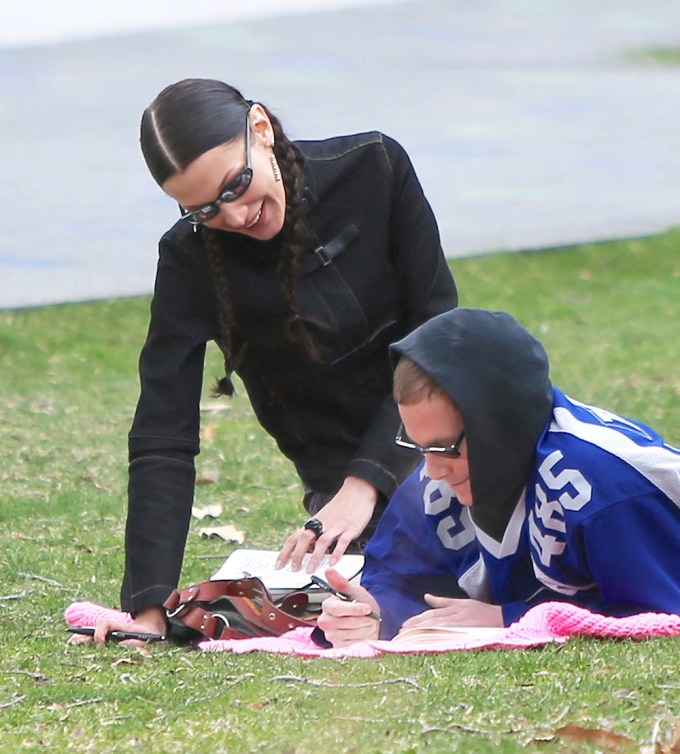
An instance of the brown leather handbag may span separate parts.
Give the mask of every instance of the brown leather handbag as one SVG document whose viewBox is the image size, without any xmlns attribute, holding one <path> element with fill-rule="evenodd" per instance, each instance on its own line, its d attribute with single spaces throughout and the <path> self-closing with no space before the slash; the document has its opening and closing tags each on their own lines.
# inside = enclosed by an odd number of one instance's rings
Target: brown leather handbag
<svg viewBox="0 0 680 754">
<path fill-rule="evenodd" d="M 297 627 L 315 627 L 316 615 L 310 606 L 307 594 L 303 592 L 292 592 L 275 604 L 263 583 L 257 577 L 239 579 L 204 581 L 172 592 L 164 604 L 170 625 L 169 637 L 180 643 L 204 638 L 219 639 L 240 639 L 261 636 L 278 636 Z"/>
</svg>

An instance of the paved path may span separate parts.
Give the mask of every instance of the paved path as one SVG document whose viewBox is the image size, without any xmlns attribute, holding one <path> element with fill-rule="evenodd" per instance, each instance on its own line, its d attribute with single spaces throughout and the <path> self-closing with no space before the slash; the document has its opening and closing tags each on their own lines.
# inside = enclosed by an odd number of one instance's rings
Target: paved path
<svg viewBox="0 0 680 754">
<path fill-rule="evenodd" d="M 136 142 L 140 112 L 165 84 L 189 75 L 223 78 L 277 111 L 292 137 L 311 138 L 378 127 L 399 139 L 409 151 L 438 218 L 447 255 L 460 256 L 501 249 L 523 249 L 650 233 L 680 223 L 680 129 L 671 124 L 680 122 L 680 68 L 661 67 L 635 59 L 635 53 L 650 47 L 679 46 L 680 4 L 675 0 L 410 0 L 373 2 L 317 12 L 310 5 L 294 15 L 235 20 L 218 17 L 210 24 L 161 29 L 139 23 L 150 30 L 134 34 L 112 24 L 113 36 L 21 46 L 22 39 L 0 39 L 0 162 L 4 179 L 0 184 L 4 232 L 0 252 L 0 309 L 141 293 L 152 289 L 157 237 L 175 218 L 175 209 L 147 176 Z"/>
</svg>

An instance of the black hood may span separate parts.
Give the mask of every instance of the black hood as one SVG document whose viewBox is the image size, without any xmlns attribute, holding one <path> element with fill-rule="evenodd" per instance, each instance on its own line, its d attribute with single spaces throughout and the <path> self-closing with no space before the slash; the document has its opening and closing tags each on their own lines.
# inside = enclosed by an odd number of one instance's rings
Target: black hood
<svg viewBox="0 0 680 754">
<path fill-rule="evenodd" d="M 534 458 L 536 443 L 551 415 L 553 398 L 547 355 L 541 344 L 508 314 L 476 309 L 457 308 L 431 319 L 391 347 L 393 364 L 403 355 L 413 361 L 431 376 L 460 409 L 464 420 L 473 504 L 470 511 L 476 525 L 497 541 L 501 540 L 525 483 Z"/>
</svg>

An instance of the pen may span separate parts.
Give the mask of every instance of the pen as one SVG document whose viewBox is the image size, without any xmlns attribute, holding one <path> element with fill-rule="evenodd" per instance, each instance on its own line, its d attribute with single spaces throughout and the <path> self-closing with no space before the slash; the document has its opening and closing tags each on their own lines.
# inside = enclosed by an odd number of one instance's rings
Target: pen
<svg viewBox="0 0 680 754">
<path fill-rule="evenodd" d="M 113 630 L 108 632 L 106 638 L 117 641 L 121 641 L 133 639 L 145 641 L 164 641 L 167 637 L 161 634 L 137 632 L 133 631 Z M 94 635 L 95 629 L 91 627 L 75 626 L 71 626 L 66 629 L 71 633 L 80 634 L 90 636 Z"/>
<path fill-rule="evenodd" d="M 329 592 L 343 601 L 352 602 L 354 603 L 358 601 L 350 595 L 334 588 L 327 582 L 321 578 L 313 574 L 310 578 L 312 583 L 324 590 Z M 372 611 L 366 616 L 378 621 L 381 621 L 381 617 L 375 612 Z"/>
</svg>

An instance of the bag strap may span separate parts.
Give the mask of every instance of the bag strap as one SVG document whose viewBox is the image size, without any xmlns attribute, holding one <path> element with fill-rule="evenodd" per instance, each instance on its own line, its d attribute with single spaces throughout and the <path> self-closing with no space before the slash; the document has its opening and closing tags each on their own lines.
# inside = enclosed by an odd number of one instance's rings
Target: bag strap
<svg viewBox="0 0 680 754">
<path fill-rule="evenodd" d="M 311 626 L 310 622 L 300 619 L 277 607 L 272 601 L 264 584 L 257 578 L 206 581 L 191 585 L 183 589 L 173 591 L 163 605 L 169 617 L 178 618 L 187 626 L 210 638 L 224 639 L 243 638 L 243 634 L 225 624 L 225 620 L 218 612 L 214 613 L 210 612 L 210 605 L 224 598 L 228 598 L 254 631 L 260 635 L 279 635 L 300 626 Z M 301 592 L 288 596 L 285 605 L 286 609 L 301 611 L 307 606 L 308 596 Z"/>
</svg>

